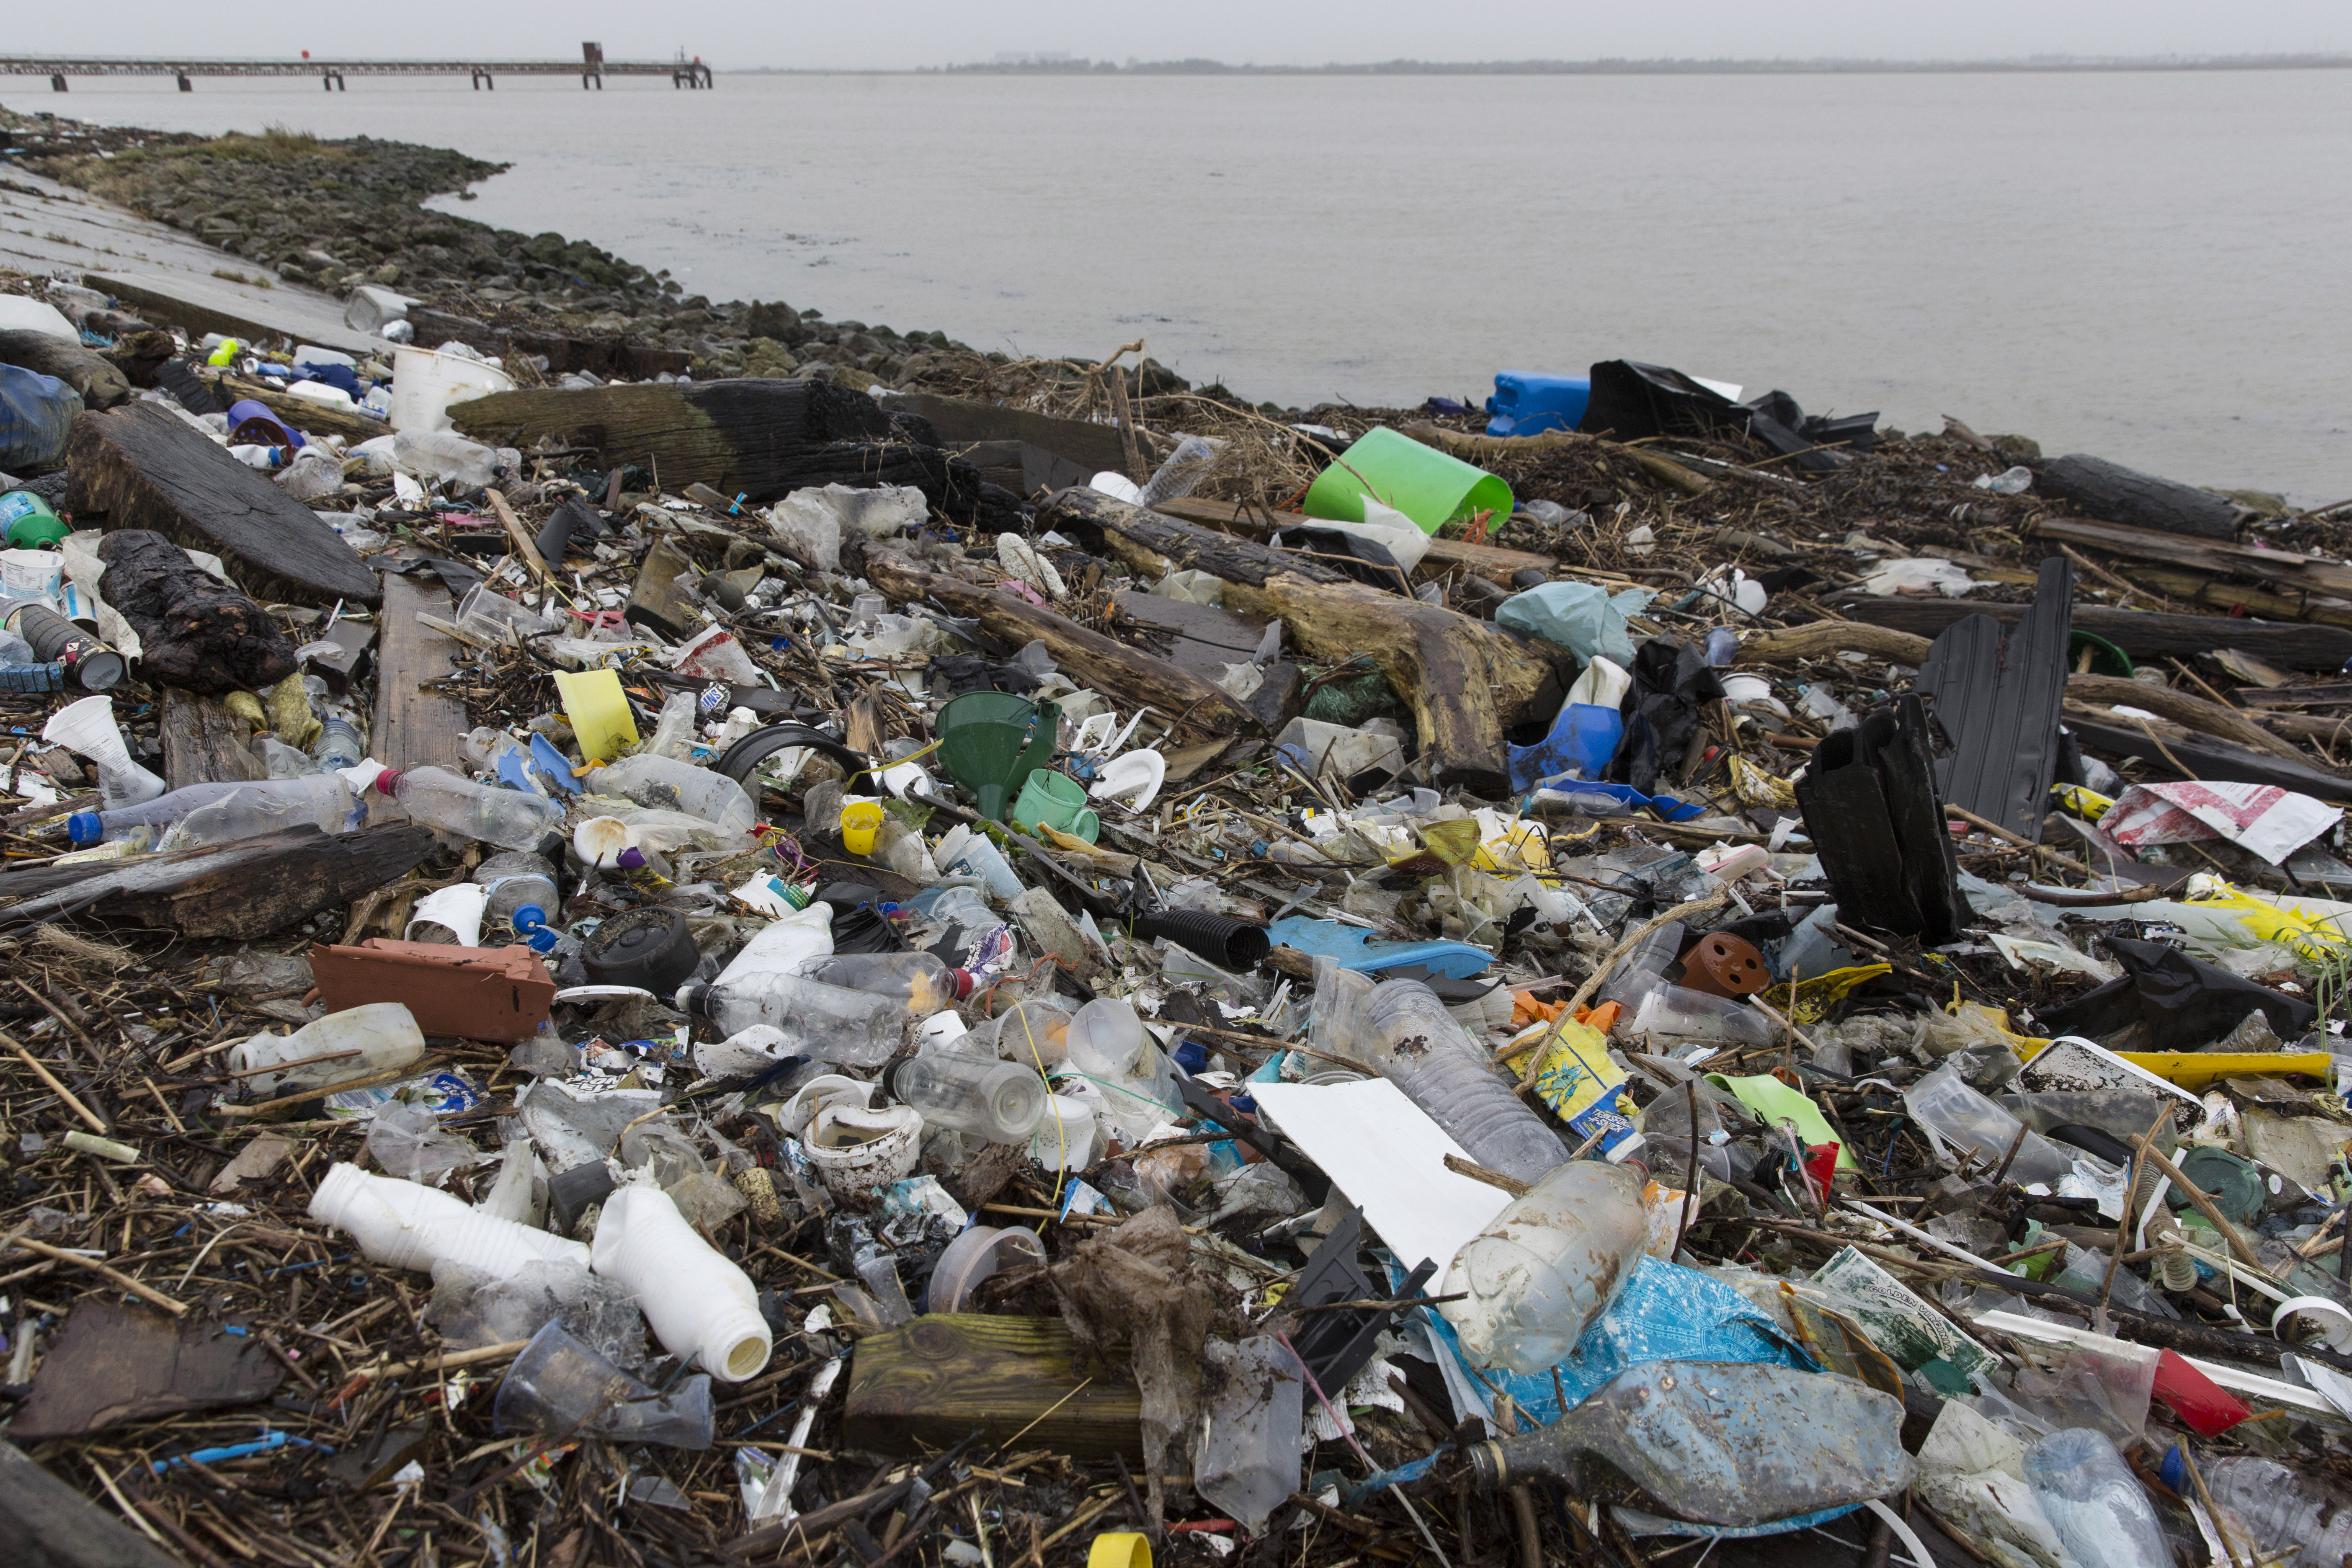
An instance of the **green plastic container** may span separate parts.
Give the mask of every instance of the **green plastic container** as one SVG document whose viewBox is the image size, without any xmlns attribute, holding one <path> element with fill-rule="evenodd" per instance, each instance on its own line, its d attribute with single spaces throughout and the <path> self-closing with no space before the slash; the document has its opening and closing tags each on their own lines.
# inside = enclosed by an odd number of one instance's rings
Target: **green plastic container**
<svg viewBox="0 0 2352 1568">
<path fill-rule="evenodd" d="M 0 531 L 8 548 L 27 549 L 55 548 L 71 531 L 42 498 L 28 491 L 16 490 L 0 494 Z"/>
<path fill-rule="evenodd" d="M 1305 497 L 1304 510 L 1308 517 L 1353 522 L 1364 521 L 1363 496 L 1369 491 L 1376 500 L 1402 512 L 1431 535 L 1450 521 L 1486 509 L 1507 518 L 1514 506 L 1513 491 L 1502 479 L 1389 428 L 1378 426 L 1355 442 L 1318 477 Z"/>
<path fill-rule="evenodd" d="M 1059 707 L 1008 693 L 976 690 L 953 699 L 942 709 L 935 723 L 942 766 L 956 782 L 974 794 L 982 816 L 1004 821 L 1005 809 L 1032 773 L 1050 761 L 1058 742 Z"/>
</svg>

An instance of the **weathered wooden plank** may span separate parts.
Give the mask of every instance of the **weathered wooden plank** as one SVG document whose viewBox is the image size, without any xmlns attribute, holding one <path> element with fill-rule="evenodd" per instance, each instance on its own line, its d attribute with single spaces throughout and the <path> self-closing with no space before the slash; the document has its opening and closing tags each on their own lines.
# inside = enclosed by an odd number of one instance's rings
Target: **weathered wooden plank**
<svg viewBox="0 0 2352 1568">
<path fill-rule="evenodd" d="M 944 447 L 953 447 L 969 443 L 1019 441 L 1027 443 L 1085 468 L 1087 475 L 1107 470 L 1124 471 L 1126 464 L 1118 431 L 1111 426 L 1068 419 L 976 401 L 920 393 L 900 393 L 887 399 L 887 407 L 928 419 Z"/>
<path fill-rule="evenodd" d="M 1141 1462 L 1141 1399 L 1121 1349 L 1109 1367 L 1091 1368 L 1092 1377 L 1076 1370 L 1077 1350 L 1061 1321 L 965 1314 L 928 1314 L 901 1329 L 863 1340 L 856 1348 L 841 1426 L 845 1446 L 887 1456 L 935 1451 L 958 1442 L 978 1426 L 984 1445 L 1001 1445 L 1013 1438 L 1082 1459 L 1103 1459 L 1117 1455 Z"/>
<path fill-rule="evenodd" d="M 341 600 L 375 605 L 383 596 L 378 578 L 328 525 L 268 479 L 173 414 L 152 403 L 135 401 L 104 413 L 87 413 L 74 423 L 66 453 L 71 475 L 67 505 L 77 513 L 103 513 L 109 529 L 153 529 L 176 543 L 220 554 L 237 584 L 260 598 L 321 604 Z"/>
<path fill-rule="evenodd" d="M 1415 574 L 1424 578 L 1456 566 L 1507 584 L 1516 572 L 1533 569 L 1549 575 L 1559 565 L 1556 557 L 1455 540 L 1433 538 Z M 1160 503 L 1151 510 L 1203 526 L 1263 541 L 1276 527 L 1289 525 L 1310 525 L 1317 521 L 1296 513 L 1270 512 L 1266 509 L 1189 496 Z"/>
<path fill-rule="evenodd" d="M 2084 517 L 2043 517 L 2029 531 L 2034 536 L 2104 551 L 2140 560 L 2152 561 L 2291 589 L 2336 595 L 2352 595 L 2352 567 L 2326 558 L 2282 550 L 2256 548 L 2229 541 L 2198 538 Z"/>
<path fill-rule="evenodd" d="M 2184 658 L 2224 647 L 2241 649 L 2273 665 L 2336 671 L 2352 654 L 2352 630 L 2324 625 L 2275 623 L 2239 617 L 2195 616 L 2077 605 L 2074 618 L 2074 627 L 2109 639 L 2136 658 L 2176 655 Z M 2027 607 L 2023 605 L 1979 603 L 1964 599 L 1930 599 L 1840 595 L 1826 600 L 1839 613 L 1853 620 L 1931 637 L 1967 615 L 1984 614 L 2005 622 L 2016 621 Z"/>
<path fill-rule="evenodd" d="M 250 747 L 247 722 L 228 711 L 218 700 L 177 688 L 164 688 L 161 698 L 161 728 L 164 752 L 164 776 L 167 786 L 173 791 L 196 783 L 252 781 L 267 777 L 267 769 Z"/>
<path fill-rule="evenodd" d="M 7 1442 L 0 1440 L 0 1540 L 5 1540 L 7 1561 L 16 1568 L 180 1568 L 179 1561 L 96 1505 Z"/>
<path fill-rule="evenodd" d="M 1091 489 L 1068 489 L 1046 499 L 1041 518 L 1099 528 L 1112 549 L 1140 569 L 1157 573 L 1181 567 L 1202 569 L 1225 581 L 1228 609 L 1281 617 L 1294 644 L 1328 663 L 1369 656 L 1413 713 L 1430 777 L 1487 790 L 1505 785 L 1505 731 L 1538 711 L 1551 712 L 1561 696 L 1557 670 L 1535 646 L 1486 622 L 1368 586 L 1313 562 L 1125 503 Z"/>
<path fill-rule="evenodd" d="M 418 690 L 419 683 L 451 674 L 451 657 L 462 649 L 457 640 L 420 625 L 415 617 L 420 609 L 446 618 L 454 608 L 447 592 L 401 575 L 388 575 L 379 620 L 378 689 L 371 750 L 376 760 L 395 770 L 427 764 L 463 768 L 463 739 L 469 726 L 465 704 L 444 694 Z"/>
</svg>

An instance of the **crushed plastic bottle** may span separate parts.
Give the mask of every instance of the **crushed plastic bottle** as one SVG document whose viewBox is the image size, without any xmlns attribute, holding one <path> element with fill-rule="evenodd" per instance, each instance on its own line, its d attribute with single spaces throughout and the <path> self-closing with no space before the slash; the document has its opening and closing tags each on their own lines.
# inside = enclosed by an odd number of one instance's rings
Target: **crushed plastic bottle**
<svg viewBox="0 0 2352 1568">
<path fill-rule="evenodd" d="M 1454 1258 L 1443 1293 L 1468 1293 L 1439 1307 L 1474 1363 L 1535 1374 L 1561 1362 L 1629 1281 L 1644 1251 L 1648 1237 L 1641 1176 L 1624 1166 L 1586 1159 L 1561 1164 L 1515 1200 Z"/>
<path fill-rule="evenodd" d="M 1364 1006 L 1365 1037 L 1359 1053 L 1453 1137 L 1478 1163 L 1524 1181 L 1535 1183 L 1567 1160 L 1569 1152 L 1546 1123 L 1529 1110 L 1430 988 L 1417 981 L 1391 981 L 1375 987 Z"/>
<path fill-rule="evenodd" d="M 257 1034 L 228 1051 L 232 1070 L 249 1075 L 240 1080 L 246 1092 L 261 1100 L 293 1089 L 315 1088 L 406 1067 L 424 1054 L 425 1038 L 408 1007 L 400 1003 L 375 1003 L 332 1013 L 285 1036 Z M 255 1068 L 277 1068 L 280 1064 L 295 1064 L 279 1070 L 255 1072 Z"/>
<path fill-rule="evenodd" d="M 388 769 L 379 775 L 374 788 L 398 802 L 415 821 L 514 851 L 533 849 L 551 833 L 560 829 L 564 816 L 563 807 L 533 795 L 477 784 L 437 767 L 426 766 L 398 772 Z"/>
<path fill-rule="evenodd" d="M 2097 1431 L 2077 1427 L 2053 1432 L 2029 1447 L 2022 1461 L 2023 1475 L 2059 1538 L 2059 1545 L 2083 1568 L 2170 1568 L 2173 1560 L 2158 1521 L 2141 1484 L 2109 1439 Z"/>
<path fill-rule="evenodd" d="M 930 952 L 916 951 L 901 952 L 837 954 L 812 963 L 804 972 L 811 978 L 837 987 L 890 997 L 919 1017 L 937 1014 L 971 994 L 974 977 L 967 971 L 952 968 Z"/>
<path fill-rule="evenodd" d="M 2318 1472 L 2292 1468 L 2263 1457 L 2246 1456 L 2204 1460 L 2200 1470 L 2216 1505 L 2230 1513 L 2242 1531 L 2238 1545 L 2251 1543 L 2260 1553 L 2283 1555 L 2290 1547 L 2300 1545 L 2304 1551 L 2295 1562 L 2317 1564 L 2340 1563 L 2352 1551 L 2352 1488 Z"/>
<path fill-rule="evenodd" d="M 742 970 L 739 963 L 711 983 L 688 982 L 676 994 L 679 1007 L 713 1022 L 730 1036 L 761 1024 L 782 1031 L 790 1045 L 787 1053 L 861 1068 L 877 1067 L 896 1054 L 913 1020 L 903 1004 L 894 998 L 824 984 L 800 974 L 768 968 Z"/>
<path fill-rule="evenodd" d="M 228 842 L 306 822 L 316 822 L 325 833 L 341 833 L 354 823 L 359 803 L 347 782 L 334 773 L 312 773 L 294 777 L 251 782 L 213 782 L 188 785 L 133 806 L 74 814 L 67 819 L 69 840 L 79 847 L 128 839 L 143 850 L 180 829 L 174 847 Z"/>
<path fill-rule="evenodd" d="M 504 925 L 528 939 L 533 931 L 546 928 L 549 918 L 562 907 L 553 868 L 545 858 L 527 851 L 511 851 L 488 858 L 476 870 L 472 879 L 488 891 L 484 920 Z"/>
<path fill-rule="evenodd" d="M 730 833 L 742 833 L 756 821 L 756 809 L 741 784 L 721 773 L 667 757 L 642 752 L 588 773 L 583 780 L 588 789 L 600 795 L 615 795 L 652 809 L 682 813 L 719 826 Z"/>
</svg>

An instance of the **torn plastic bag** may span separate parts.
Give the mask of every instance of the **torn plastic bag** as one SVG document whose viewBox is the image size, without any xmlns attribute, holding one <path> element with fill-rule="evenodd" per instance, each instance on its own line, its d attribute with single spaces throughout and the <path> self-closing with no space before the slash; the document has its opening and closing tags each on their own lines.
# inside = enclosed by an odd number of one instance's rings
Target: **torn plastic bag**
<svg viewBox="0 0 2352 1568">
<path fill-rule="evenodd" d="M 1845 922 L 1919 936 L 1930 945 L 1952 942 L 1973 915 L 1957 888 L 1957 864 L 1930 766 L 1926 710 L 1916 695 L 1906 695 L 1852 730 L 1835 731 L 1822 741 L 1797 789 L 1799 805 Z"/>
<path fill-rule="evenodd" d="M 1721 681 L 1701 649 L 1662 637 L 1643 644 L 1629 666 L 1633 684 L 1620 706 L 1626 728 L 1608 768 L 1607 779 L 1654 795 L 1662 780 L 1670 784 L 1688 742 L 1700 725 L 1700 704 L 1723 698 Z"/>
<path fill-rule="evenodd" d="M 1875 412 L 1836 418 L 1806 416 L 1791 395 L 1776 389 L 1737 406 L 1747 413 L 1747 433 L 1791 461 L 1790 466 L 1811 472 L 1828 471 L 1845 460 L 1844 455 L 1822 449 L 1845 446 L 1858 451 L 1869 451 L 1874 439 Z"/>
<path fill-rule="evenodd" d="M 83 408 L 81 397 L 61 380 L 13 365 L 0 364 L 0 470 L 22 472 L 58 461 L 62 456 L 68 430 Z"/>
<path fill-rule="evenodd" d="M 1275 531 L 1269 542 L 1272 549 L 1308 553 L 1316 563 L 1373 587 L 1411 595 L 1412 589 L 1408 575 L 1389 549 L 1378 541 L 1340 528 L 1311 526 L 1289 526 Z"/>
<path fill-rule="evenodd" d="M 1496 625 L 1567 648 L 1583 661 L 1601 657 L 1622 668 L 1633 662 L 1634 653 L 1626 625 L 1626 616 L 1641 613 L 1654 595 L 1649 589 L 1624 590 L 1613 595 L 1596 584 L 1553 581 L 1514 595 L 1496 608 Z"/>
<path fill-rule="evenodd" d="M 1803 470 L 1818 472 L 1836 468 L 1845 457 L 1822 448 L 1839 447 L 1868 451 L 1874 438 L 1875 412 L 1836 418 L 1806 416 L 1791 395 L 1777 389 L 1741 404 L 1713 384 L 1668 367 L 1622 361 L 1597 363 L 1591 367 L 1589 399 L 1578 429 L 1588 434 L 1609 434 L 1621 442 L 1656 437 L 1753 437 Z"/>
<path fill-rule="evenodd" d="M 2038 1010 L 2041 1020 L 2053 1035 L 2080 1035 L 2101 1040 L 2138 1023 L 2147 1025 L 2150 1037 L 2145 1048 L 2193 1051 L 2221 1037 L 2242 1023 L 2249 1011 L 2259 1008 L 2280 1038 L 2297 1038 L 2311 1028 L 2318 1012 L 2312 1005 L 2247 980 L 2159 943 L 2109 937 L 2107 951 L 2125 968 L 2126 975 L 2057 1006 Z"/>
</svg>

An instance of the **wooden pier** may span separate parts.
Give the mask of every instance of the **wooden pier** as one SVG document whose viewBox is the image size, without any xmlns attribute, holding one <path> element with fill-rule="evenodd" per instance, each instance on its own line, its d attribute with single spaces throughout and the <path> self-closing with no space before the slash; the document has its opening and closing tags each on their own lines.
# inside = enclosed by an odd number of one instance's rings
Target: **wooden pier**
<svg viewBox="0 0 2352 1568">
<path fill-rule="evenodd" d="M 602 89 L 605 76 L 668 77 L 676 89 L 709 89 L 716 85 L 712 68 L 698 56 L 689 58 L 682 48 L 671 61 L 607 60 L 600 44 L 588 42 L 578 60 L 313 60 L 306 51 L 299 58 L 254 59 L 91 57 L 0 57 L 0 75 L 48 76 L 54 91 L 66 92 L 71 77 L 173 76 L 180 92 L 193 91 L 196 77 L 237 78 L 319 76 L 326 90 L 347 90 L 347 77 L 399 77 L 468 75 L 476 90 L 494 90 L 498 75 L 579 76 L 583 89 Z"/>
</svg>

